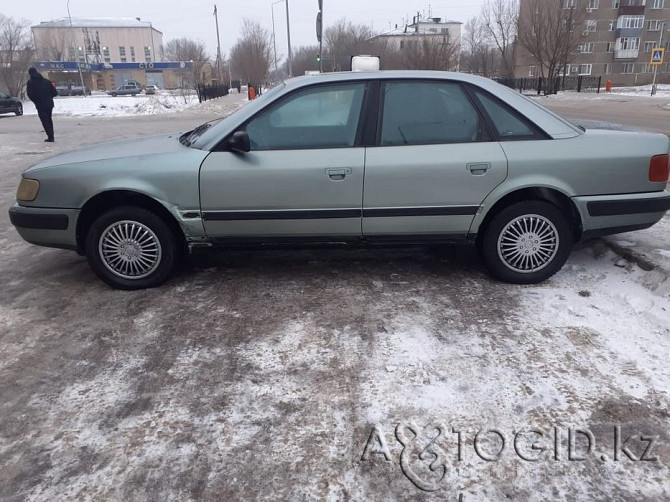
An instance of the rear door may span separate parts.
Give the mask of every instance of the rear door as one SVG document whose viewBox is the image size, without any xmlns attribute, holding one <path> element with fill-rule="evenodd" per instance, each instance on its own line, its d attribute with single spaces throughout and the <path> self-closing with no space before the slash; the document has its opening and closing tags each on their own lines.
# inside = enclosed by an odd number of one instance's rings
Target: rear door
<svg viewBox="0 0 670 502">
<path fill-rule="evenodd" d="M 367 87 L 365 82 L 348 82 L 302 88 L 272 104 L 239 129 L 248 132 L 252 151 L 245 153 L 214 151 L 202 163 L 200 179 L 202 216 L 207 234 L 214 239 L 280 239 L 301 238 L 323 240 L 360 238 L 365 148 L 360 146 L 361 118 Z"/>
<path fill-rule="evenodd" d="M 441 80 L 400 80 L 381 83 L 381 116 L 378 124 L 376 146 L 367 149 L 362 228 L 365 238 L 408 235 L 419 236 L 465 236 L 481 202 L 507 175 L 507 160 L 501 146 L 492 139 L 485 122 L 468 93 L 459 83 Z"/>
</svg>

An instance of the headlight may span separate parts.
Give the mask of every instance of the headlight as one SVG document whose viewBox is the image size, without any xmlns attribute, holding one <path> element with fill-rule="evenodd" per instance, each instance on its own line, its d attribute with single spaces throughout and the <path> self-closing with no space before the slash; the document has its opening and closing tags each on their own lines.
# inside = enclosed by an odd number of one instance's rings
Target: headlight
<svg viewBox="0 0 670 502">
<path fill-rule="evenodd" d="M 35 200 L 38 194 L 39 188 L 39 183 L 37 180 L 22 178 L 22 179 L 17 190 L 16 198 L 18 201 L 22 201 L 29 202 Z"/>
</svg>

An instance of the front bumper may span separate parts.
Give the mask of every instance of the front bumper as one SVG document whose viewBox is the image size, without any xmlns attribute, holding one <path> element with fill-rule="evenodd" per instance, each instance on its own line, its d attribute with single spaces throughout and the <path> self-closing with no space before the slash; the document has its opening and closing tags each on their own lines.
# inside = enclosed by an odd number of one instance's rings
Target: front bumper
<svg viewBox="0 0 670 502">
<path fill-rule="evenodd" d="M 670 194 L 667 190 L 658 192 L 600 196 L 574 197 L 573 199 L 578 208 L 582 218 L 583 237 L 586 238 L 619 233 L 647 228 L 661 220 L 666 212 L 670 210 Z"/>
<path fill-rule="evenodd" d="M 22 206 L 18 204 L 14 204 L 9 211 L 10 220 L 24 240 L 32 244 L 49 247 L 77 250 L 77 238 L 76 233 L 77 221 L 80 211 L 76 209 L 39 208 Z"/>
</svg>

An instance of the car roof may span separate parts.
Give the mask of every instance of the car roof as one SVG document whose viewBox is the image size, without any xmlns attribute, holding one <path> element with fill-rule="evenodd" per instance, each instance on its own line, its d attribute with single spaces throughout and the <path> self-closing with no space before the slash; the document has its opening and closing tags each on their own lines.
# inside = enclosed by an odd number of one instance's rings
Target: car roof
<svg viewBox="0 0 670 502">
<path fill-rule="evenodd" d="M 541 105 L 517 92 L 488 78 L 464 73 L 420 70 L 394 70 L 389 71 L 355 72 L 337 72 L 295 77 L 280 83 L 268 93 L 275 100 L 297 89 L 319 84 L 379 80 L 438 80 L 467 83 L 489 92 L 516 110 L 535 124 L 552 138 L 557 139 L 575 137 L 583 133 L 579 128 Z M 212 149 L 220 139 L 231 132 L 241 123 L 256 114 L 270 103 L 265 99 L 257 99 L 238 110 L 230 119 L 226 118 L 205 132 L 195 143 L 197 148 Z"/>
</svg>

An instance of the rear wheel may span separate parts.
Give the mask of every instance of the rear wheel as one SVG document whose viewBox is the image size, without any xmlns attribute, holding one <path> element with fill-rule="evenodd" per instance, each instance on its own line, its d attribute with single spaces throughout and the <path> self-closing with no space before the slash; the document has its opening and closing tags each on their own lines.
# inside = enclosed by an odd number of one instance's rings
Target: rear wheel
<svg viewBox="0 0 670 502">
<path fill-rule="evenodd" d="M 23 115 L 23 107 L 21 103 L 20 103 L 16 105 L 15 112 L 14 112 L 16 116 L 20 116 Z"/>
<path fill-rule="evenodd" d="M 564 264 L 570 253 L 573 242 L 572 232 L 567 219 L 557 207 L 545 201 L 525 201 L 511 205 L 495 215 L 486 229 L 480 243 L 482 256 L 487 267 L 493 276 L 506 282 L 521 284 L 528 284 L 541 282 L 555 274 Z"/>
<path fill-rule="evenodd" d="M 131 206 L 123 206 L 106 212 L 93 222 L 86 237 L 85 249 L 90 266 L 103 281 L 115 288 L 131 290 L 155 287 L 166 281 L 172 272 L 177 261 L 178 249 L 175 238 L 166 222 L 155 214 L 143 208 Z"/>
</svg>

